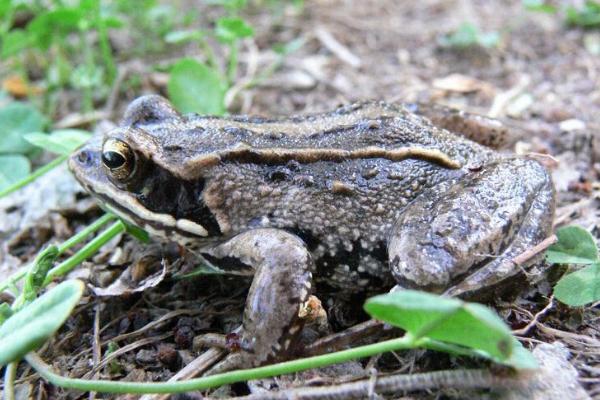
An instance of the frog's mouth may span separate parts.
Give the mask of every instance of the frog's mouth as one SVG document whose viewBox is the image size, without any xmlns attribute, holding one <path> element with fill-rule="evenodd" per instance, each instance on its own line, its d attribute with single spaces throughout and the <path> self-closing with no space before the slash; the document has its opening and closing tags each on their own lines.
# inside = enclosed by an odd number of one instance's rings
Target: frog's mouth
<svg viewBox="0 0 600 400">
<path fill-rule="evenodd" d="M 115 214 L 126 221 L 143 229 L 152 235 L 171 241 L 175 241 L 186 246 L 195 241 L 209 236 L 209 232 L 200 224 L 185 218 L 177 218 L 167 213 L 153 212 L 141 203 L 134 194 L 119 188 L 110 180 L 102 163 L 100 139 L 92 138 L 90 142 L 71 156 L 68 162 L 69 168 L 77 180 L 84 188 L 88 192 L 98 199 L 102 208 Z"/>
</svg>

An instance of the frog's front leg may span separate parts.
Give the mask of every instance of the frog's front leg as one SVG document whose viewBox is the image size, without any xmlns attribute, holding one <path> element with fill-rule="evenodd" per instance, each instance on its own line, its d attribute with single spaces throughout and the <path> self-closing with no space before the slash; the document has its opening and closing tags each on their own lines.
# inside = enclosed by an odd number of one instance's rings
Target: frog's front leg
<svg viewBox="0 0 600 400">
<path fill-rule="evenodd" d="M 212 261 L 219 263 L 220 260 L 224 267 L 229 263 L 240 263 L 254 270 L 254 278 L 247 297 L 243 319 L 242 329 L 239 335 L 239 351 L 232 353 L 213 372 L 236 368 L 257 366 L 283 358 L 290 352 L 303 324 L 303 320 L 299 315 L 311 292 L 312 271 L 314 266 L 312 258 L 303 241 L 296 236 L 281 230 L 273 229 L 256 229 L 239 234 L 226 242 L 202 253 Z"/>
<path fill-rule="evenodd" d="M 521 271 L 522 266 L 516 266 L 512 259 L 548 236 L 551 231 L 554 211 L 554 189 L 549 175 L 540 164 L 532 160 L 515 158 L 501 160 L 486 166 L 477 172 L 470 173 L 456 182 L 448 182 L 422 195 L 406 208 L 392 230 L 388 248 L 391 269 L 400 286 L 424 288 L 430 290 L 468 297 L 483 295 L 482 289 L 488 289 Z"/>
</svg>

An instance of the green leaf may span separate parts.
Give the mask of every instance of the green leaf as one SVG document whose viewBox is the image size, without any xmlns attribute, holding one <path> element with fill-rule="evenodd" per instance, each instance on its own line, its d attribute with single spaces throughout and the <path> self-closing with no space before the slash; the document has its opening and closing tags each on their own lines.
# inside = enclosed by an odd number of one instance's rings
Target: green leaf
<svg viewBox="0 0 600 400">
<path fill-rule="evenodd" d="M 31 171 L 30 161 L 25 156 L 19 155 L 0 155 L 0 191 L 6 188 L 12 184 L 23 179 L 29 175 Z"/>
<path fill-rule="evenodd" d="M 75 8 L 68 8 L 60 8 L 37 15 L 27 26 L 27 30 L 35 39 L 37 46 L 43 50 L 47 50 L 52 42 L 55 38 L 63 37 L 68 33 L 78 31 L 80 22 L 85 20 L 85 16 L 83 10 Z"/>
<path fill-rule="evenodd" d="M 444 47 L 465 48 L 471 47 L 477 45 L 488 48 L 494 47 L 498 45 L 501 36 L 496 32 L 481 32 L 473 23 L 462 23 L 457 29 L 457 30 L 439 39 L 440 45 Z"/>
<path fill-rule="evenodd" d="M 37 296 L 39 292 L 42 288 L 48 272 L 51 269 L 59 254 L 58 246 L 50 245 L 36 257 L 32 267 L 25 277 L 25 281 L 23 287 L 23 294 L 26 301 L 33 301 Z"/>
<path fill-rule="evenodd" d="M 254 31 L 252 27 L 246 23 L 242 18 L 221 18 L 216 22 L 215 33 L 220 42 L 231 43 L 235 41 L 246 37 L 250 37 L 254 35 Z"/>
<path fill-rule="evenodd" d="M 174 31 L 168 33 L 165 37 L 165 41 L 168 43 L 180 44 L 197 40 L 201 39 L 203 36 L 203 32 L 199 30 L 180 30 Z"/>
<path fill-rule="evenodd" d="M 546 259 L 549 263 L 562 264 L 590 264 L 598 261 L 598 250 L 594 239 L 588 231 L 578 226 L 567 226 L 557 230 L 556 234 L 558 242 L 549 247 L 546 253 Z"/>
<path fill-rule="evenodd" d="M 273 46 L 273 51 L 282 56 L 286 56 L 300 49 L 306 42 L 305 38 L 297 38 L 286 43 L 278 43 Z"/>
<path fill-rule="evenodd" d="M 69 316 L 83 294 L 84 285 L 81 281 L 71 280 L 63 282 L 8 318 L 0 328 L 0 366 L 20 359 L 27 353 L 36 349 L 55 333 Z"/>
<path fill-rule="evenodd" d="M 523 0 L 522 3 L 525 8 L 530 11 L 541 12 L 543 13 L 554 14 L 559 10 L 554 6 L 545 2 L 545 0 Z"/>
<path fill-rule="evenodd" d="M 26 154 L 35 148 L 23 138 L 23 134 L 42 130 L 46 122 L 44 116 L 34 107 L 28 103 L 16 102 L 11 102 L 0 109 L 0 125 L 1 129 L 0 140 L 0 154 L 5 153 L 15 153 Z"/>
<path fill-rule="evenodd" d="M 467 303 L 457 299 L 442 297 L 427 293 L 409 290 L 401 291 L 373 297 L 366 302 L 365 309 L 373 317 L 391 324 L 400 327 L 416 337 L 425 337 L 449 343 L 457 344 L 485 352 L 490 356 L 501 361 L 506 361 L 511 357 L 514 346 L 514 339 L 509 328 L 505 324 L 502 319 L 490 309 L 482 305 L 474 303 Z"/>
<path fill-rule="evenodd" d="M 534 357 L 531 352 L 524 348 L 522 344 L 515 338 L 513 342 L 513 351 L 509 359 L 503 363 L 517 369 L 537 369 L 539 366 L 537 361 Z"/>
<path fill-rule="evenodd" d="M 38 132 L 30 133 L 23 136 L 26 140 L 34 145 L 54 153 L 61 155 L 68 155 L 86 142 L 92 135 L 89 131 L 74 129 L 63 129 L 54 131 L 49 134 Z"/>
<path fill-rule="evenodd" d="M 0 327 L 13 313 L 13 312 L 9 304 L 2 302 L 4 303 L 0 303 Z"/>
<path fill-rule="evenodd" d="M 227 85 L 223 78 L 216 71 L 197 61 L 192 59 L 183 59 L 176 64 L 171 71 L 167 88 L 169 97 L 177 109 L 184 113 L 192 113 L 220 115 L 225 113 L 224 100 Z"/>
<path fill-rule="evenodd" d="M 13 29 L 5 35 L 1 43 L 2 47 L 0 54 L 1 59 L 5 59 L 17 54 L 29 46 L 31 42 L 31 38 L 24 30 L 20 29 Z"/>
<path fill-rule="evenodd" d="M 139 227 L 125 222 L 125 221 L 121 220 L 123 223 L 126 229 L 127 233 L 128 233 L 134 237 L 139 241 L 142 243 L 146 243 L 146 244 L 150 242 L 150 238 L 148 233 L 143 229 Z"/>
<path fill-rule="evenodd" d="M 566 12 L 566 24 L 573 26 L 578 26 L 584 28 L 595 28 L 600 27 L 600 3 L 589 0 L 586 1 L 581 9 L 576 8 L 572 6 L 567 7 Z"/>
<path fill-rule="evenodd" d="M 563 277 L 557 282 L 554 288 L 554 295 L 560 301 L 570 306 L 582 306 L 586 304 L 592 303 L 600 300 L 600 263 L 595 263 Z"/>
<path fill-rule="evenodd" d="M 239 10 L 243 9 L 246 5 L 247 4 L 247 0 L 206 0 L 207 4 L 214 5 L 219 5 L 225 8 L 227 8 L 231 10 Z"/>
</svg>

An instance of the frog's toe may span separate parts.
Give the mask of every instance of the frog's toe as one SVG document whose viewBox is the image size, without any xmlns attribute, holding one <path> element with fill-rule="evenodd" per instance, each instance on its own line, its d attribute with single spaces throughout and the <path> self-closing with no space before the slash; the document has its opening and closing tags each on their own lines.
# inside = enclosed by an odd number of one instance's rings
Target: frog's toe
<svg viewBox="0 0 600 400">
<path fill-rule="evenodd" d="M 447 189 L 423 195 L 410 205 L 395 224 L 388 246 L 388 251 L 392 272 L 399 283 L 405 286 L 423 288 L 440 291 L 452 287 L 447 293 L 454 295 L 465 295 L 482 288 L 492 286 L 517 273 L 519 269 L 511 260 L 517 255 L 546 238 L 551 229 L 554 210 L 554 190 L 550 179 L 544 168 L 535 161 L 523 159 L 511 159 L 485 167 L 459 184 L 448 183 Z"/>
</svg>

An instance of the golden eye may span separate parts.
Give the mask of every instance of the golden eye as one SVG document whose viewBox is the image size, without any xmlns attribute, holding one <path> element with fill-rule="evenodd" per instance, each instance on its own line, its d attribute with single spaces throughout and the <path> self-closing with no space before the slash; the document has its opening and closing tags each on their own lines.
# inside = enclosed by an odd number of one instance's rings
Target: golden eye
<svg viewBox="0 0 600 400">
<path fill-rule="evenodd" d="M 102 150 L 102 162 L 114 178 L 120 181 L 123 181 L 130 177 L 134 171 L 135 165 L 135 156 L 133 151 L 128 144 L 121 140 L 112 138 L 109 138 L 104 142 Z"/>
</svg>

